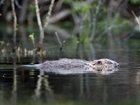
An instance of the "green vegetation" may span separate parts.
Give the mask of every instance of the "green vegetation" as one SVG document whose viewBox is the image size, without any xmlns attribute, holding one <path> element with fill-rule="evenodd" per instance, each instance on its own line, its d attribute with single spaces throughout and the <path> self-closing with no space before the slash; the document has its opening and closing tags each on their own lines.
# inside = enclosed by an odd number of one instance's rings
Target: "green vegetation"
<svg viewBox="0 0 140 105">
<path fill-rule="evenodd" d="M 139 7 L 137 7 L 140 1 L 138 0 L 132 0 L 128 1 L 128 0 L 123 1 L 109 0 L 108 1 L 104 0 L 64 0 L 56 1 L 52 0 L 47 2 L 48 1 L 42 1 L 36 0 L 36 2 L 25 2 L 26 0 L 21 1 L 18 5 L 16 0 L 11 0 L 14 2 L 8 1 L 3 4 L 2 1 L 6 0 L 2 0 L 1 4 L 6 7 L 1 9 L 1 16 L 6 24 L 14 24 L 14 28 L 13 36 L 10 37 L 13 42 L 11 45 L 11 41 L 8 46 L 5 44 L 10 42 L 6 41 L 2 41 L 5 39 L 1 39 L 0 43 L 1 45 L 1 51 L 5 52 L 10 48 L 5 47 L 10 47 L 12 51 L 23 53 L 30 52 L 28 53 L 35 52 L 39 52 L 43 50 L 42 46 L 47 46 L 43 42 L 47 40 L 48 36 L 50 39 L 50 34 L 53 38 L 57 37 L 53 34 L 56 32 L 58 33 L 58 37 L 62 35 L 62 36 L 66 37 L 58 42 L 65 41 L 64 46 L 67 44 L 71 44 L 75 46 L 80 46 L 76 43 L 79 43 L 85 46 L 89 46 L 90 43 L 107 43 L 113 40 L 114 44 L 118 40 L 126 39 L 127 35 L 131 31 L 140 24 L 137 12 L 138 13 Z M 60 26 L 68 30 L 66 33 L 60 33 L 63 31 L 56 30 L 56 28 L 52 31 L 49 30 L 52 23 L 55 26 Z M 20 44 L 23 43 L 22 37 L 27 37 L 24 43 L 28 42 L 28 46 L 25 48 Z M 12 9 L 7 9 L 12 6 L 7 4 L 15 3 L 16 6 L 13 5 Z M 25 26 L 29 27 L 27 34 L 25 31 L 26 27 Z M 72 41 L 67 43 L 67 37 Z M 55 40 L 54 44 L 59 45 L 56 40 Z M 10 18 L 7 16 L 11 16 L 10 13 L 14 15 Z M 18 42 L 15 38 L 20 37 Z M 33 46 L 32 50 L 27 48 Z M 23 28 L 26 34 L 22 33 Z M 46 23 L 47 27 L 45 29 L 44 27 Z M 50 40 L 48 44 L 52 44 Z M 24 7 L 20 8 L 20 6 L 21 5 Z M 37 23 L 38 27 L 36 28 Z M 133 20 L 137 20 L 136 22 Z M 45 48 L 45 50 L 47 49 L 49 48 Z M 16 34 L 19 33 L 20 35 Z M 30 40 L 32 43 L 31 45 Z M 16 11 L 11 11 L 14 10 Z"/>
<path fill-rule="evenodd" d="M 140 3 L 140 0 L 130 0 L 131 3 L 136 4 Z"/>
<path fill-rule="evenodd" d="M 33 33 L 29 35 L 29 37 L 31 40 L 34 46 L 35 46 L 35 40 L 34 33 Z"/>
</svg>

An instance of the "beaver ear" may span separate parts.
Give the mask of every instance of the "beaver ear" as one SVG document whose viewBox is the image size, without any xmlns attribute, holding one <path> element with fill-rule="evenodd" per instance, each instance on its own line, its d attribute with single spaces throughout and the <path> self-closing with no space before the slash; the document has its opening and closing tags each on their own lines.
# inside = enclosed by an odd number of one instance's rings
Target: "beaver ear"
<svg viewBox="0 0 140 105">
<path fill-rule="evenodd" d="M 102 64 L 102 62 L 101 61 L 97 61 L 97 64 Z"/>
</svg>

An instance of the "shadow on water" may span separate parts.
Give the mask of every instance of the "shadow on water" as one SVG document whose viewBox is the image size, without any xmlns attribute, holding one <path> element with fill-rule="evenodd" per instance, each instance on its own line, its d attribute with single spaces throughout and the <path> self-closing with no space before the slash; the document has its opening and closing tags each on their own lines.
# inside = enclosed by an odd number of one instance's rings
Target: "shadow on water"
<svg viewBox="0 0 140 105">
<path fill-rule="evenodd" d="M 126 43 L 125 46 L 121 44 L 115 44 L 110 41 L 107 45 L 101 44 L 90 44 L 87 46 L 81 44 L 77 50 L 77 45 L 73 44 L 75 39 L 68 39 L 63 48 L 64 52 L 60 54 L 59 49 L 59 45 L 56 44 L 55 41 L 51 41 L 57 39 L 50 38 L 49 40 L 45 39 L 44 47 L 47 52 L 42 56 L 40 54 L 36 54 L 30 49 L 33 45 L 29 42 L 25 50 L 26 41 L 28 41 L 27 36 L 21 45 L 22 47 L 21 53 L 17 56 L 10 52 L 9 51 L 11 47 L 7 44 L 1 45 L 0 70 L 0 100 L 3 105 L 47 105 L 60 105 L 83 105 L 87 104 L 92 105 L 135 105 L 140 105 L 140 92 L 139 94 L 140 88 L 139 86 L 140 82 L 140 66 L 139 61 L 140 53 L 129 46 L 129 43 Z M 61 57 L 74 58 L 78 58 L 82 59 L 91 60 L 102 58 L 108 58 L 118 62 L 121 66 L 119 70 L 115 72 L 108 75 L 103 75 L 96 73 L 77 74 L 65 75 L 50 73 L 41 73 L 39 70 L 31 68 L 32 69 L 26 68 L 20 68 L 20 65 L 25 64 L 38 63 L 43 62 L 47 60 L 59 59 L 61 54 Z"/>
</svg>

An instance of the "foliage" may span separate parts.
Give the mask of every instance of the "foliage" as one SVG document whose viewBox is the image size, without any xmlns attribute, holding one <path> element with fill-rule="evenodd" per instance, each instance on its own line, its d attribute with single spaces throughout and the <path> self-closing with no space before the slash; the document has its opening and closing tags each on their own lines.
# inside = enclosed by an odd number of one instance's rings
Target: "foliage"
<svg viewBox="0 0 140 105">
<path fill-rule="evenodd" d="M 140 2 L 140 0 L 131 0 L 129 1 L 133 4 L 139 4 Z"/>
<path fill-rule="evenodd" d="M 32 42 L 35 47 L 35 40 L 34 33 L 33 33 L 29 35 L 29 37 L 32 41 Z"/>
<path fill-rule="evenodd" d="M 34 5 L 29 5 L 29 11 L 34 15 L 36 15 L 36 11 L 34 10 L 36 10 Z"/>
<path fill-rule="evenodd" d="M 110 8 L 115 8 L 111 5 L 109 6 L 105 5 L 105 2 L 101 0 L 95 1 L 94 1 L 90 3 L 86 1 L 72 0 L 65 0 L 65 3 L 67 3 L 72 6 L 71 7 L 74 15 L 77 15 L 79 17 L 79 21 L 81 21 L 76 25 L 79 25 L 79 27 L 83 27 L 83 28 L 80 32 L 82 39 L 80 40 L 84 40 L 85 43 L 95 40 L 95 38 L 100 39 L 97 37 L 103 37 L 100 35 L 104 34 L 107 34 L 109 30 L 110 31 L 115 32 L 114 29 L 120 28 L 124 27 L 128 25 L 126 19 L 122 19 L 119 15 L 114 14 L 114 12 L 110 12 Z M 109 2 L 111 2 L 110 0 Z"/>
<path fill-rule="evenodd" d="M 91 4 L 90 6 L 87 2 L 83 2 L 78 1 L 74 2 L 72 6 L 74 7 L 72 9 L 77 12 L 80 11 L 85 13 L 86 12 L 90 10 L 91 8 Z"/>
</svg>

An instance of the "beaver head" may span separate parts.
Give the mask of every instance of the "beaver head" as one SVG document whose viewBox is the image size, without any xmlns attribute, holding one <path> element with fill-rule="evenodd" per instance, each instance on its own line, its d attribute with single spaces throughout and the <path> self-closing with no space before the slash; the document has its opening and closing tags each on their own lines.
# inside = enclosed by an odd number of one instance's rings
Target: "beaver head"
<svg viewBox="0 0 140 105">
<path fill-rule="evenodd" d="M 94 60 L 92 63 L 94 72 L 95 71 L 96 72 L 101 72 L 99 73 L 104 74 L 108 72 L 113 72 L 119 69 L 119 64 L 116 62 L 112 60 L 108 59 L 101 59 L 97 60 Z"/>
</svg>

